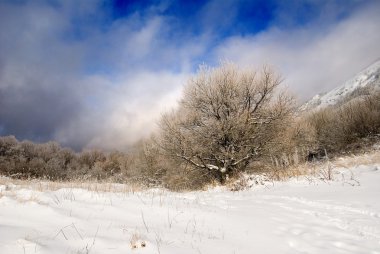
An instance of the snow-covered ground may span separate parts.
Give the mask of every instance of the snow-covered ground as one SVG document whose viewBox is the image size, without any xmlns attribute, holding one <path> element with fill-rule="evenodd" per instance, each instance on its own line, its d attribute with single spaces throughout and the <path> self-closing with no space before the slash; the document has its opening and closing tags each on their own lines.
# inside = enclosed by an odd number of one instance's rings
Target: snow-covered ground
<svg viewBox="0 0 380 254">
<path fill-rule="evenodd" d="M 42 184 L 13 184 L 3 178 L 0 187 L 0 254 L 33 253 L 168 253 L 230 253 L 290 253 L 354 253 L 373 254 L 380 253 L 380 164 L 370 164 L 348 168 L 335 168 L 332 175 L 335 180 L 329 181 L 315 177 L 302 177 L 284 182 L 269 182 L 242 192 L 232 192 L 218 188 L 203 192 L 175 193 L 157 189 L 148 191 L 132 192 L 119 185 L 107 191 L 100 187 L 93 191 L 70 187 L 55 189 Z"/>
</svg>

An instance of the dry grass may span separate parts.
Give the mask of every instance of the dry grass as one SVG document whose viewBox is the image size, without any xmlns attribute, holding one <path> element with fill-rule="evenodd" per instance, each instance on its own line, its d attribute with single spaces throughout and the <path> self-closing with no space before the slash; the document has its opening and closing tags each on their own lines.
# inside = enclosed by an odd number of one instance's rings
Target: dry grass
<svg viewBox="0 0 380 254">
<path fill-rule="evenodd" d="M 315 163 L 311 163 L 309 162 L 302 164 L 285 168 L 272 169 L 269 174 L 270 178 L 274 180 L 285 180 L 294 177 L 298 177 L 308 175 L 321 175 L 329 179 L 329 172 L 335 168 L 350 168 L 362 165 L 380 164 L 380 150 L 372 150 L 372 151 L 357 155 L 353 155 L 340 157 Z"/>
<path fill-rule="evenodd" d="M 359 165 L 365 165 L 376 164 L 380 163 L 380 150 L 375 150 L 361 155 L 357 155 L 346 157 L 342 157 L 338 158 L 333 161 L 333 165 L 336 167 L 345 167 L 345 168 L 358 166 Z"/>
<path fill-rule="evenodd" d="M 5 188 L 20 189 L 29 189 L 38 191 L 42 192 L 47 191 L 55 191 L 63 188 L 74 189 L 82 189 L 95 192 L 104 192 L 127 193 L 132 193 L 142 191 L 146 189 L 142 185 L 132 184 L 119 184 L 106 182 L 86 181 L 48 181 L 35 179 L 25 180 L 14 179 L 6 177 L 0 177 L 0 185 L 8 186 Z"/>
<path fill-rule="evenodd" d="M 134 232 L 131 237 L 130 240 L 130 245 L 131 249 L 143 248 L 146 247 L 146 243 L 143 239 L 143 238 L 138 232 Z"/>
</svg>

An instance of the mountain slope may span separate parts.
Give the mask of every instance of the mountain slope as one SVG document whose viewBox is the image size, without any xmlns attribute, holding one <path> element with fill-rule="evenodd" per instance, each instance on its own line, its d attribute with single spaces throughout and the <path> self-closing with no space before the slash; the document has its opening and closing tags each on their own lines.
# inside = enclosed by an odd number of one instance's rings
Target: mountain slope
<svg viewBox="0 0 380 254">
<path fill-rule="evenodd" d="M 324 94 L 319 94 L 315 96 L 309 101 L 300 107 L 300 111 L 318 110 L 329 106 L 338 104 L 342 102 L 356 97 L 356 95 L 360 95 L 360 89 L 368 89 L 369 92 L 373 89 L 380 89 L 380 59 L 362 71 L 357 74 L 352 78 L 346 81 L 343 85 L 332 90 Z"/>
</svg>

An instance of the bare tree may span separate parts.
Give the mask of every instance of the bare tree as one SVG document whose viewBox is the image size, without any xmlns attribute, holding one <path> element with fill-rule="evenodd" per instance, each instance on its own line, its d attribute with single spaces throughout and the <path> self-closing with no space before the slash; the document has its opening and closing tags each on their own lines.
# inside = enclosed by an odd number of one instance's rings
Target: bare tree
<svg viewBox="0 0 380 254">
<path fill-rule="evenodd" d="M 251 161 L 260 156 L 265 143 L 272 139 L 286 117 L 290 114 L 293 102 L 292 98 L 284 93 L 276 91 L 283 80 L 272 69 L 265 67 L 260 71 L 249 69 L 240 70 L 235 65 L 227 63 L 218 68 L 213 69 L 204 66 L 200 68 L 198 75 L 189 80 L 177 111 L 163 115 L 160 123 L 161 131 L 161 146 L 168 155 L 177 158 L 210 175 L 223 182 L 228 174 L 244 169 Z"/>
</svg>

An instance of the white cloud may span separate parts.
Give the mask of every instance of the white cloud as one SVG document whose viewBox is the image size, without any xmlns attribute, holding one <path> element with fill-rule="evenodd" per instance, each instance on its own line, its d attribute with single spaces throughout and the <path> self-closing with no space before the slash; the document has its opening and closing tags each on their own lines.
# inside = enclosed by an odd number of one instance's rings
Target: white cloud
<svg viewBox="0 0 380 254">
<path fill-rule="evenodd" d="M 317 93 L 327 91 L 343 82 L 375 60 L 380 56 L 380 35 L 379 31 L 380 17 L 380 5 L 376 4 L 359 11 L 353 15 L 329 27 L 319 28 L 317 24 L 311 24 L 306 27 L 296 28 L 289 30 L 281 30 L 275 27 L 254 36 L 244 37 L 234 37 L 227 40 L 215 50 L 215 57 L 234 61 L 242 65 L 252 65 L 271 64 L 278 68 L 284 76 L 286 83 L 290 88 L 302 100 L 310 97 Z"/>
</svg>

